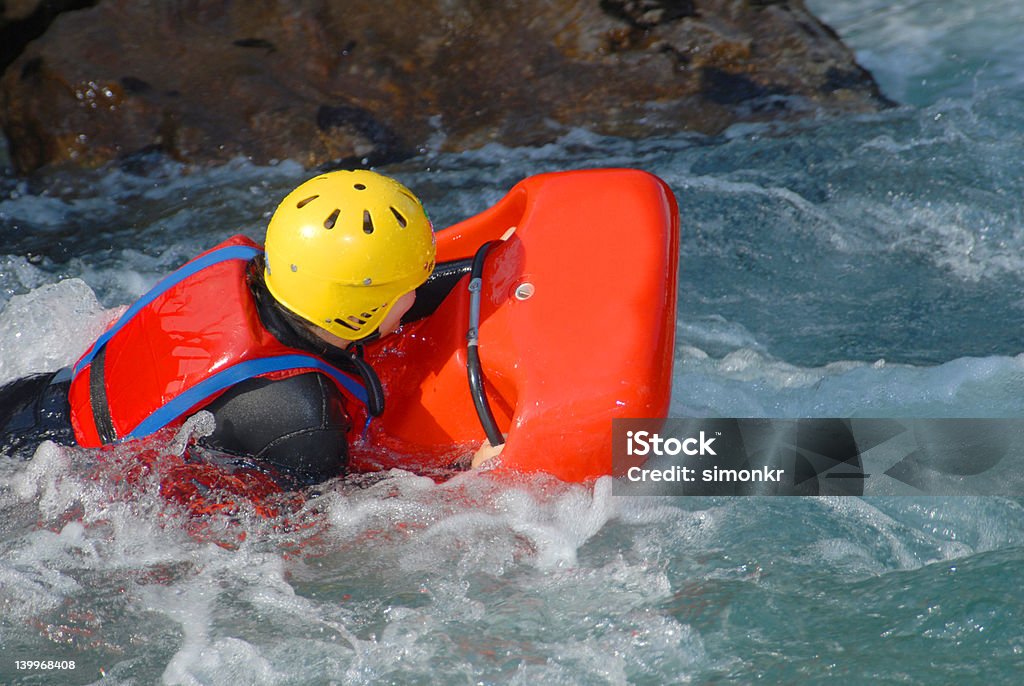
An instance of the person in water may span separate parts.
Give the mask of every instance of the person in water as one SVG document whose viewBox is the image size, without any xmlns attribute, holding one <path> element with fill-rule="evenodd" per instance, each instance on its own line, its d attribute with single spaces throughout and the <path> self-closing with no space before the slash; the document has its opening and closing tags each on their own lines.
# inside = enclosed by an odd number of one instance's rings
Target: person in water
<svg viewBox="0 0 1024 686">
<path fill-rule="evenodd" d="M 379 379 L 362 357 L 362 345 L 396 330 L 436 265 L 433 229 L 419 200 L 398 181 L 367 170 L 327 172 L 302 184 L 284 198 L 269 222 L 264 249 L 243 236 L 232 237 L 167 276 L 125 312 L 70 369 L 18 380 L 0 390 L 0 445 L 0 452 L 16 452 L 45 439 L 91 447 L 147 436 L 205 409 L 213 414 L 217 427 L 202 442 L 210 448 L 251 459 L 292 486 L 317 483 L 346 472 L 350 441 L 362 431 L 364 420 L 382 413 L 385 401 Z"/>
</svg>

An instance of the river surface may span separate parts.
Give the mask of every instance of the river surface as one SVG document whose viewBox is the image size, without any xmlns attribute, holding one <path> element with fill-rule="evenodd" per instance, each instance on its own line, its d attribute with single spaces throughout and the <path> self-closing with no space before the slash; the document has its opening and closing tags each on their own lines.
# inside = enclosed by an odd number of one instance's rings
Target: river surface
<svg viewBox="0 0 1024 686">
<path fill-rule="evenodd" d="M 440 484 L 405 471 L 329 484 L 290 517 L 186 517 L 148 481 L 118 482 L 137 456 L 123 451 L 104 456 L 43 443 L 31 461 L 0 460 L 0 684 L 376 684 L 380 683 L 653 684 L 841 683 L 858 684 L 1018 683 L 1024 666 L 1024 498 L 667 498 L 614 496 L 608 479 L 582 487 L 539 478 L 508 484 L 472 472 Z M 679 199 L 683 232 L 672 414 L 733 417 L 1018 417 L 1024 414 L 1024 163 L 1024 5 L 1016 1 L 814 1 L 808 3 L 836 28 L 898 106 L 872 115 L 812 119 L 795 125 L 736 126 L 719 137 L 679 135 L 630 142 L 576 130 L 552 145 L 444 154 L 431 150 L 387 170 L 418 192 L 439 227 L 474 214 L 497 201 L 519 178 L 545 171 L 603 166 L 640 167 L 665 178 Z M 197 172 L 154 159 L 130 167 L 30 180 L 0 177 L 0 382 L 71 363 L 115 314 L 182 261 L 236 232 L 259 239 L 277 200 L 307 175 L 296 163 L 255 166 L 244 160 Z M 15 660 L 62 660 L 64 669 L 19 669 Z"/>
</svg>

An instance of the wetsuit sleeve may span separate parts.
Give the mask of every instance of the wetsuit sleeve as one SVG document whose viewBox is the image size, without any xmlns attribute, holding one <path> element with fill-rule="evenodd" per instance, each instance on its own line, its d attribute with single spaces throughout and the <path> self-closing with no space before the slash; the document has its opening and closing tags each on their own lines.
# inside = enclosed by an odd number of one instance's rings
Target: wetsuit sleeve
<svg viewBox="0 0 1024 686">
<path fill-rule="evenodd" d="M 29 460 L 42 441 L 47 439 L 68 445 L 75 443 L 70 421 L 70 410 L 67 398 L 70 382 L 58 376 L 61 372 L 34 375 L 16 380 L 0 387 L 0 457 L 13 456 Z"/>
<path fill-rule="evenodd" d="M 255 459 L 279 471 L 289 480 L 305 485 L 321 482 L 344 473 L 348 463 L 348 448 L 347 435 L 350 425 L 343 398 L 336 385 L 321 373 L 312 372 L 279 380 L 251 379 L 238 384 L 209 404 L 205 409 L 211 411 L 216 421 L 216 430 L 202 443 L 214 449 Z"/>
</svg>

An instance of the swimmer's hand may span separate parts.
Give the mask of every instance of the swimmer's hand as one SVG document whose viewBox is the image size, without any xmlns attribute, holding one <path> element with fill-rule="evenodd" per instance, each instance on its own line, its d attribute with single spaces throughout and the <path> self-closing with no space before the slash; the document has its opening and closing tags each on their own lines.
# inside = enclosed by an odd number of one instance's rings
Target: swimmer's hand
<svg viewBox="0 0 1024 686">
<path fill-rule="evenodd" d="M 489 441 L 485 440 L 473 456 L 471 463 L 471 469 L 485 469 L 495 466 L 491 462 L 500 455 L 506 445 L 503 443 L 496 447 L 491 445 Z"/>
</svg>

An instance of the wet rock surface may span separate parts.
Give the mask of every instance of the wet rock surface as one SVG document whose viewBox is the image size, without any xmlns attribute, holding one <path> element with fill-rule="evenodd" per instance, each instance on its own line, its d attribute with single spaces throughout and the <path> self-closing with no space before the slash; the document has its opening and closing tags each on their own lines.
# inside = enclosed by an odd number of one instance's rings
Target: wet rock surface
<svg viewBox="0 0 1024 686">
<path fill-rule="evenodd" d="M 0 10 L 0 30 L 17 37 L 0 84 L 0 117 L 16 170 L 25 173 L 53 163 L 93 165 L 115 159 L 128 160 L 155 151 L 189 163 L 219 162 L 242 155 L 261 163 L 290 157 L 311 167 L 357 161 L 380 163 L 409 156 L 424 148 L 462 150 L 494 141 L 509 145 L 546 143 L 574 126 L 612 135 L 639 136 L 682 129 L 714 134 L 737 122 L 792 118 L 822 111 L 867 111 L 886 105 L 875 84 L 830 29 L 815 19 L 798 0 L 523 0 L 490 4 L 471 0 L 243 2 L 220 0 L 101 0 L 97 2 L 7 2 Z"/>
</svg>

